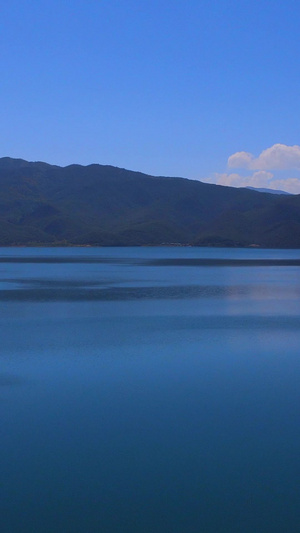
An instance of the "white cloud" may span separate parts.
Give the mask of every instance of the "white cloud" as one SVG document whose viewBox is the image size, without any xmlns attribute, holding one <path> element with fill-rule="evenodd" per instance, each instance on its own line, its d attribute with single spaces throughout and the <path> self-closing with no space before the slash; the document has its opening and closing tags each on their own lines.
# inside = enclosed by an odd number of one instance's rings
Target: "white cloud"
<svg viewBox="0 0 300 533">
<path fill-rule="evenodd" d="M 245 172 L 245 170 L 225 173 L 216 173 L 209 178 L 202 180 L 208 183 L 234 187 L 249 187 L 270 189 L 286 191 L 295 194 L 300 194 L 300 145 L 289 146 L 282 144 L 276 144 L 271 147 L 263 150 L 257 158 L 250 153 L 245 151 L 237 152 L 230 156 L 228 160 L 228 167 L 231 169 L 245 169 L 252 172 Z M 284 171 L 290 169 L 294 177 L 288 177 Z"/>
<path fill-rule="evenodd" d="M 237 173 L 216 173 L 212 178 L 201 180 L 210 183 L 214 183 L 220 185 L 235 187 L 244 187 L 265 188 L 281 190 L 295 194 L 300 194 L 300 179 L 298 178 L 274 179 L 274 173 L 262 170 L 245 177 Z"/>
<path fill-rule="evenodd" d="M 259 188 L 268 188 L 273 177 L 273 174 L 270 172 L 262 170 L 255 172 L 254 171 L 253 175 L 245 179 L 248 181 L 247 186 L 249 186 Z"/>
<path fill-rule="evenodd" d="M 233 168 L 242 168 L 254 170 L 280 170 L 297 168 L 300 169 L 300 145 L 289 146 L 282 144 L 276 144 L 271 147 L 261 152 L 261 153 L 256 159 L 251 153 L 245 152 L 237 152 L 229 157 L 228 162 L 228 167 Z"/>
<path fill-rule="evenodd" d="M 254 160 L 254 156 L 250 153 L 246 152 L 236 152 L 228 158 L 228 167 L 231 168 L 247 168 L 245 169 L 251 168 L 252 161 Z"/>
<path fill-rule="evenodd" d="M 284 190 L 293 194 L 300 194 L 300 179 L 296 178 L 289 178 L 285 179 L 277 179 L 272 181 L 270 185 L 272 189 Z"/>
<path fill-rule="evenodd" d="M 244 185 L 240 185 L 242 179 L 243 179 L 239 174 L 235 173 L 230 174 L 222 173 L 215 173 L 214 178 L 210 181 L 219 185 L 222 185 L 234 187 L 239 187 Z"/>
<path fill-rule="evenodd" d="M 210 180 L 206 180 L 206 182 L 215 183 L 221 185 L 236 187 L 245 187 L 249 186 L 253 187 L 262 188 L 269 187 L 271 181 L 274 175 L 270 172 L 264 171 L 257 171 L 251 175 L 246 177 L 236 173 L 226 174 L 228 173 L 217 173 Z"/>
</svg>

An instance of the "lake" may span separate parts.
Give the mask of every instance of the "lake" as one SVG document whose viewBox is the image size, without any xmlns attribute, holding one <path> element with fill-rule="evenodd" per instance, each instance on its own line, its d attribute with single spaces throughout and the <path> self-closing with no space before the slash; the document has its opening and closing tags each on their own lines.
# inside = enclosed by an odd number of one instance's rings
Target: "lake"
<svg viewBox="0 0 300 533">
<path fill-rule="evenodd" d="M 179 247 L 141 248 L 0 248 L 0 286 L 1 365 L 0 376 L 1 458 L 0 529 L 2 533 L 297 533 L 300 529 L 300 385 L 300 250 L 219 249 Z"/>
</svg>

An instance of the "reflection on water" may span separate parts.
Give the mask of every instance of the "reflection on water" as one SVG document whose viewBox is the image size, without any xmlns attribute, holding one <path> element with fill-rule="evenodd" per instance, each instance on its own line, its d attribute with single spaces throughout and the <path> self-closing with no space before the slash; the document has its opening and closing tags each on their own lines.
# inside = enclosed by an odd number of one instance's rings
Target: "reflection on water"
<svg viewBox="0 0 300 533">
<path fill-rule="evenodd" d="M 285 298 L 299 299 L 300 293 L 300 287 L 296 289 L 291 287 L 246 286 L 246 285 L 241 286 L 199 285 L 176 286 L 124 287 L 98 288 L 97 285 L 90 286 L 85 284 L 79 284 L 75 287 L 71 284 L 64 286 L 64 282 L 60 281 L 57 283 L 52 283 L 46 284 L 42 284 L 43 288 L 33 288 L 30 282 L 25 288 L 23 283 L 23 290 L 14 288 L 8 289 L 2 289 L 0 296 L 0 301 L 31 301 L 35 302 L 52 301 L 56 302 L 61 301 L 123 301 L 153 299 L 170 299 L 213 298 L 226 298 L 237 299 L 241 298 L 262 299 L 274 298 L 272 299 Z M 33 285 L 39 285 L 38 282 Z"/>
<path fill-rule="evenodd" d="M 244 285 L 164 285 L 157 283 L 157 286 L 149 286 L 146 280 L 141 286 L 126 286 L 127 282 L 115 280 L 115 282 L 100 281 L 52 280 L 35 279 L 29 280 L 6 280 L 0 294 L 0 301 L 55 301 L 111 301 L 157 299 L 180 299 L 203 298 L 227 298 L 234 299 L 245 298 L 257 300 L 264 299 L 298 299 L 300 295 L 300 286 L 281 286 L 260 284 Z"/>
<path fill-rule="evenodd" d="M 299 492 L 300 466 L 298 457 L 300 444 L 299 405 L 300 351 L 300 251 L 204 249 L 184 248 L 88 249 L 0 249 L 0 288 L 1 363 L 0 384 L 1 450 L 0 528 L 3 533 L 55 532 L 171 533 L 297 533 L 300 527 Z"/>
</svg>

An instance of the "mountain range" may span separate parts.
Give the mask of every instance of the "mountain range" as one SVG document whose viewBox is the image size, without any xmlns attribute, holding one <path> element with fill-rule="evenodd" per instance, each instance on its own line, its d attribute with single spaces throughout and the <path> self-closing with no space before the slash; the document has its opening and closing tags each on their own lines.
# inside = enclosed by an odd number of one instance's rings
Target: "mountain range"
<svg viewBox="0 0 300 533">
<path fill-rule="evenodd" d="M 279 194 L 288 195 L 293 194 L 282 190 L 274 189 L 264 188 L 260 188 L 248 186 L 247 189 L 254 190 L 261 192 L 269 193 L 274 194 Z"/>
<path fill-rule="evenodd" d="M 21 245 L 91 245 L 108 246 L 165 245 L 176 244 L 206 246 L 255 246 L 275 248 L 300 248 L 300 195 L 277 195 L 244 188 L 235 188 L 209 184 L 178 177 L 156 177 L 111 166 L 93 164 L 88 166 L 74 165 L 63 167 L 5 157 L 0 159 L 0 246 Z"/>
</svg>

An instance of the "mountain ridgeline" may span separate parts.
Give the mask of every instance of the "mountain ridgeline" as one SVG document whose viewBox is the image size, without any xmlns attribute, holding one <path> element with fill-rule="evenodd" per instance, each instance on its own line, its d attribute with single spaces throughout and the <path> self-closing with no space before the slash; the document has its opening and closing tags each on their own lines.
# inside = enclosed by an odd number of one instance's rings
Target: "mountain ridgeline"
<svg viewBox="0 0 300 533">
<path fill-rule="evenodd" d="M 257 246 L 275 248 L 300 248 L 300 196 L 278 195 L 263 193 L 244 188 L 234 188 L 208 184 L 183 178 L 155 177 L 110 166 L 94 165 L 85 166 L 75 165 L 64 167 L 55 166 L 40 162 L 28 162 L 20 159 L 2 158 L 0 162 L 0 245 L 77 245 L 122 246 L 176 244 L 206 246 Z"/>
</svg>

